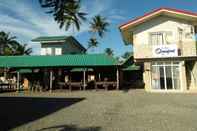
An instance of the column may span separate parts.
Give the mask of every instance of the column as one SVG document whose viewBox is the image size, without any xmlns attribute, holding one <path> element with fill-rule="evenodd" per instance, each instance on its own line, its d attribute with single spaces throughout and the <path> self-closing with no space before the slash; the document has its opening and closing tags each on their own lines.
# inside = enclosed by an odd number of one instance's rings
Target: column
<svg viewBox="0 0 197 131">
<path fill-rule="evenodd" d="M 17 70 L 17 91 L 19 91 L 20 85 L 20 81 L 19 83 L 20 79 L 20 74 Z"/>
<path fill-rule="evenodd" d="M 119 87 L 119 69 L 117 67 L 116 76 L 117 80 L 117 84 L 116 88 L 118 91 Z"/>
<path fill-rule="evenodd" d="M 53 73 L 51 69 L 50 71 L 50 84 L 49 82 L 50 86 L 50 92 L 52 92 L 52 88 L 53 80 Z"/>
<path fill-rule="evenodd" d="M 86 78 L 85 80 L 86 76 L 86 71 L 84 69 L 83 74 L 83 87 L 84 91 L 86 87 Z"/>
</svg>

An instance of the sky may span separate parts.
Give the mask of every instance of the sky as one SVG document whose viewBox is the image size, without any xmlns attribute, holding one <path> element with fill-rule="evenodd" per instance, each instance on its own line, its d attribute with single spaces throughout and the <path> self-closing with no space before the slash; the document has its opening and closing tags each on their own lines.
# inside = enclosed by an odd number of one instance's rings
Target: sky
<svg viewBox="0 0 197 131">
<path fill-rule="evenodd" d="M 90 36 L 88 22 L 81 25 L 81 31 L 76 31 L 70 30 L 66 31 L 63 29 L 59 29 L 58 25 L 50 14 L 47 14 L 45 9 L 41 8 L 39 4 L 39 0 L 0 0 L 0 31 L 10 32 L 11 35 L 16 36 L 18 41 L 22 43 L 27 43 L 29 47 L 33 48 L 33 55 L 40 55 L 40 44 L 31 42 L 32 39 L 41 36 L 71 35 L 75 36 L 76 39 L 85 47 L 87 47 L 87 42 Z M 158 8 L 165 7 L 187 10 L 193 12 L 197 12 L 197 0 L 134 0 L 81 0 L 81 7 L 83 11 L 88 13 L 87 17 L 90 19 L 94 16 L 99 14 L 107 18 L 107 19 L 110 24 L 108 32 L 107 31 L 103 39 L 99 40 L 99 44 L 98 48 L 89 50 L 89 53 L 103 53 L 105 48 L 113 48 L 115 56 L 121 56 L 124 52 L 128 51 L 132 51 L 132 45 L 125 46 L 122 40 L 120 32 L 118 27 L 122 24 L 137 17 L 141 16 L 146 13 Z"/>
</svg>

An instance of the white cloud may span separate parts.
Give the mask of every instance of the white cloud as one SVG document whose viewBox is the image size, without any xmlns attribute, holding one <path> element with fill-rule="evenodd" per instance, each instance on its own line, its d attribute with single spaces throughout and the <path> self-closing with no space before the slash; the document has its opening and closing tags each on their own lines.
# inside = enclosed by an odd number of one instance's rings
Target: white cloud
<svg viewBox="0 0 197 131">
<path fill-rule="evenodd" d="M 55 22 L 53 18 L 50 14 L 46 14 L 44 9 L 39 8 L 39 3 L 37 3 L 37 7 L 31 5 L 33 1 L 17 0 L 5 0 L 0 2 L 0 19 L 1 17 L 0 26 L 0 30 L 8 31 L 17 36 L 21 36 L 24 38 L 18 38 L 24 40 L 26 41 L 24 42 L 28 42 L 32 39 L 38 36 L 43 35 L 80 35 L 84 32 L 87 32 L 89 28 L 88 22 L 83 24 L 82 23 L 81 29 L 79 32 L 75 31 L 74 33 L 72 29 L 66 31 L 63 29 L 59 29 L 59 25 Z M 106 1 L 97 0 L 91 1 L 88 0 L 86 4 L 82 3 L 82 10 L 89 13 L 87 18 L 91 18 L 97 14 L 101 14 L 105 16 L 110 19 L 112 19 L 109 21 L 120 20 L 124 19 L 124 18 L 119 10 L 111 9 L 111 4 L 110 0 Z M 37 46 L 36 46 L 30 43 L 29 45 L 37 50 Z M 31 3 L 26 3 L 29 2 Z"/>
</svg>

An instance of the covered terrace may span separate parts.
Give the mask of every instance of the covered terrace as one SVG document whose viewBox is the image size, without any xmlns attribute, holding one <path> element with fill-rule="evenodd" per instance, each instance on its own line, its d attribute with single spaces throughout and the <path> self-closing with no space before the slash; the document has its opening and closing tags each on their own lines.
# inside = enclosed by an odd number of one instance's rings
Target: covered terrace
<svg viewBox="0 0 197 131">
<path fill-rule="evenodd" d="M 91 81 L 93 83 L 91 88 L 97 88 L 103 86 L 106 90 L 106 87 L 111 86 L 116 87 L 114 88 L 119 89 L 119 72 L 120 68 L 115 58 L 108 56 L 104 54 L 74 54 L 70 55 L 48 56 L 0 56 L 0 65 L 1 73 L 6 79 L 12 76 L 16 75 L 16 89 L 18 90 L 22 84 L 21 77 L 24 76 L 28 77 L 29 83 L 35 83 L 35 81 L 40 83 L 41 87 L 51 91 L 54 89 L 61 87 L 67 87 L 71 90 L 72 87 L 78 87 L 85 90 L 88 86 Z M 1 85 L 5 86 L 4 82 L 0 81 Z M 8 83 L 9 86 L 9 82 Z"/>
</svg>

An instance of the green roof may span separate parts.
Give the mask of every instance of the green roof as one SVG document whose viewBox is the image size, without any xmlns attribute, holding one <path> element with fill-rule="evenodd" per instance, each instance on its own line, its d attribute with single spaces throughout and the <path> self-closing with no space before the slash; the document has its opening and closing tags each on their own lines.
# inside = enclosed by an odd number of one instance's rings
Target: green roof
<svg viewBox="0 0 197 131">
<path fill-rule="evenodd" d="M 133 54 L 131 54 L 121 65 L 123 71 L 129 71 L 140 70 L 141 69 L 140 66 L 136 65 L 135 64 L 133 58 Z"/>
<path fill-rule="evenodd" d="M 70 36 L 40 36 L 42 37 L 38 37 L 32 40 L 34 42 L 47 41 L 60 41 L 65 40 L 69 37 L 72 37 Z"/>
<path fill-rule="evenodd" d="M 131 71 L 140 70 L 140 66 L 138 66 L 134 64 L 133 64 L 131 65 L 130 65 L 126 67 L 125 67 L 121 70 L 126 71 Z"/>
<path fill-rule="evenodd" d="M 116 59 L 112 57 L 108 56 L 104 54 L 72 54 L 74 55 L 69 54 L 69 55 L 50 56 L 0 56 L 0 68 L 5 68 L 3 67 L 12 68 L 32 67 L 30 68 L 39 67 L 56 67 L 61 66 L 74 67 L 78 67 L 97 66 L 113 66 L 118 65 Z"/>
</svg>

